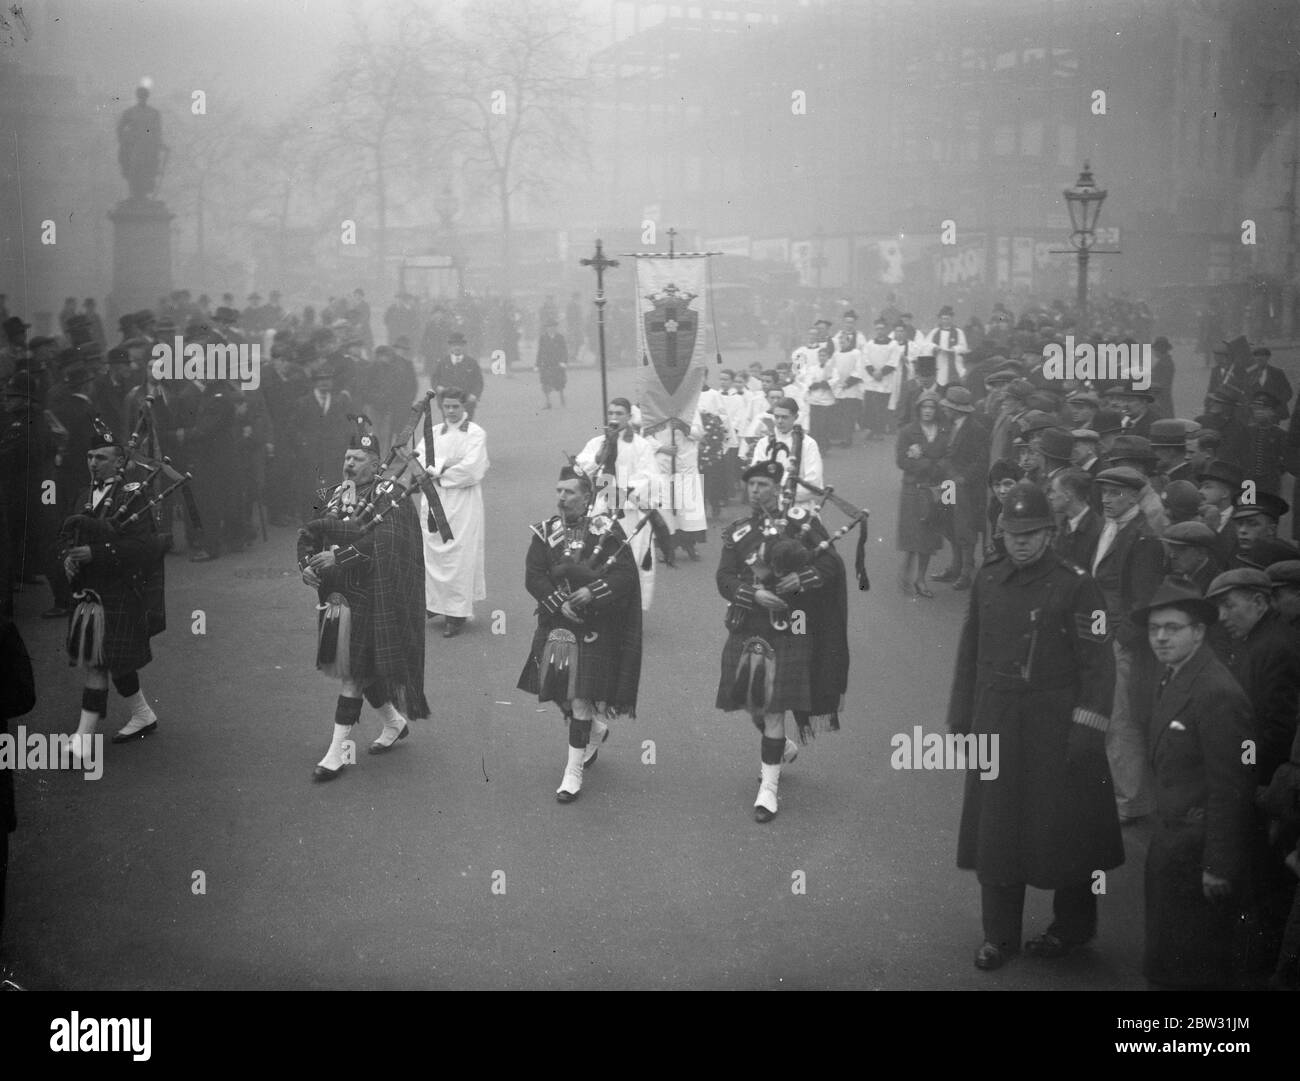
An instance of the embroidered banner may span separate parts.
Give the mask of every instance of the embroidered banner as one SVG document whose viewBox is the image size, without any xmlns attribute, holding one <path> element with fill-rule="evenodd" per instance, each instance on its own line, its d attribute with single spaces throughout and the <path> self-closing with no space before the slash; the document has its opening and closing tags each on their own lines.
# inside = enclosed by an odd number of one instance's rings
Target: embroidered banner
<svg viewBox="0 0 1300 1081">
<path fill-rule="evenodd" d="M 708 256 L 640 257 L 636 260 L 638 354 L 640 358 L 638 392 L 644 434 L 648 435 L 675 420 L 689 429 L 706 375 L 705 327 L 708 316 Z"/>
</svg>

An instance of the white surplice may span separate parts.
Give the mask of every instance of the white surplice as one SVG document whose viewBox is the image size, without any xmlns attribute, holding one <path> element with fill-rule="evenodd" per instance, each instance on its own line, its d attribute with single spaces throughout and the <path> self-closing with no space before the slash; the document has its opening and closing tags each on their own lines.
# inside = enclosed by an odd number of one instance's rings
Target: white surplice
<svg viewBox="0 0 1300 1081">
<path fill-rule="evenodd" d="M 454 617 L 471 617 L 473 603 L 486 597 L 485 570 L 485 517 L 481 483 L 489 466 L 485 430 L 467 419 L 454 429 L 444 423 L 433 426 L 433 456 L 430 470 L 437 478 L 435 483 L 453 535 L 451 542 L 443 543 L 437 531 L 429 531 L 426 501 L 421 495 L 418 500 L 425 555 L 426 610 Z M 422 434 L 415 445 L 421 461 L 428 465 Z"/>
<path fill-rule="evenodd" d="M 638 434 L 632 433 L 630 439 L 619 438 L 614 469 L 614 483 L 599 490 L 592 506 L 592 514 L 614 514 L 622 510 L 621 527 L 630 537 L 644 516 L 642 508 L 649 509 L 651 484 L 657 471 L 654 448 L 650 442 Z M 643 569 L 642 562 L 651 547 L 654 537 L 648 523 L 630 542 L 629 550 L 639 569 L 643 612 L 649 610 L 653 597 L 655 574 L 652 556 L 649 570 Z M 579 468 L 590 474 L 597 474 L 597 460 L 606 445 L 605 437 L 597 436 L 590 440 L 576 458 Z"/>
</svg>

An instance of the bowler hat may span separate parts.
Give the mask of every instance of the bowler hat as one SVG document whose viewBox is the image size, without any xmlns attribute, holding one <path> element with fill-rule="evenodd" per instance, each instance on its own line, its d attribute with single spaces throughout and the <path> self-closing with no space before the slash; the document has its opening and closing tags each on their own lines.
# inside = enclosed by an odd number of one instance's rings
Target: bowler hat
<svg viewBox="0 0 1300 1081">
<path fill-rule="evenodd" d="M 1195 518 L 1199 511 L 1201 500 L 1200 494 L 1196 486 L 1185 480 L 1176 480 L 1168 483 L 1163 494 L 1164 503 L 1173 521 L 1180 524 L 1186 523 Z"/>
<path fill-rule="evenodd" d="M 1097 474 L 1094 479 L 1094 483 L 1101 485 L 1111 485 L 1139 491 L 1147 485 L 1147 478 L 1140 472 L 1132 467 L 1120 466 L 1106 469 Z"/>
<path fill-rule="evenodd" d="M 1082 441 L 1097 442 L 1100 438 L 1099 433 L 1090 428 L 1081 428 L 1079 429 L 1073 429 L 1070 434 L 1075 441 Z"/>
<path fill-rule="evenodd" d="M 1062 427 L 1055 426 L 1042 429 L 1038 434 L 1038 446 L 1040 451 L 1045 457 L 1068 462 L 1072 454 L 1075 440 L 1071 432 Z"/>
<path fill-rule="evenodd" d="M 448 338 L 448 345 L 466 345 L 466 340 L 464 334 L 458 331 L 450 334 Z"/>
<path fill-rule="evenodd" d="M 1212 580 L 1205 595 L 1208 601 L 1236 589 L 1258 590 L 1267 593 L 1271 592 L 1272 583 L 1268 575 L 1264 570 L 1255 568 L 1235 568 L 1219 575 Z"/>
<path fill-rule="evenodd" d="M 1239 491 L 1244 477 L 1241 467 L 1232 462 L 1216 459 L 1208 463 L 1197 477 L 1198 484 L 1207 480 L 1217 481 L 1227 486 L 1235 493 Z"/>
<path fill-rule="evenodd" d="M 30 328 L 30 324 L 26 323 L 19 317 L 15 315 L 8 318 L 3 322 L 2 326 L 4 334 L 8 337 L 13 337 L 22 333 Z"/>
<path fill-rule="evenodd" d="M 1164 608 L 1175 608 L 1190 615 L 1199 622 L 1212 626 L 1218 619 L 1217 606 L 1201 596 L 1187 579 L 1171 577 L 1164 580 L 1152 596 L 1149 604 L 1133 611 L 1129 617 L 1132 623 L 1145 628 L 1151 612 Z"/>
<path fill-rule="evenodd" d="M 1075 404 L 1087 406 L 1095 410 L 1100 408 L 1100 400 L 1096 394 L 1086 389 L 1079 389 L 1070 393 L 1066 398 L 1066 404 Z"/>
<path fill-rule="evenodd" d="M 1279 496 L 1273 493 L 1262 491 L 1256 491 L 1253 503 L 1236 502 L 1232 516 L 1233 520 L 1255 516 L 1260 514 L 1271 517 L 1274 521 L 1278 521 L 1285 516 L 1290 508 L 1288 503 Z"/>
<path fill-rule="evenodd" d="M 1045 493 L 1030 481 L 1022 480 L 1017 483 L 1008 496 L 998 521 L 1003 532 L 1015 534 L 1032 532 L 1050 527 L 1054 521 Z"/>
<path fill-rule="evenodd" d="M 1148 439 L 1151 447 L 1172 447 L 1185 448 L 1187 436 L 1187 422 L 1177 419 L 1163 419 L 1154 422 L 1150 427 Z"/>
</svg>

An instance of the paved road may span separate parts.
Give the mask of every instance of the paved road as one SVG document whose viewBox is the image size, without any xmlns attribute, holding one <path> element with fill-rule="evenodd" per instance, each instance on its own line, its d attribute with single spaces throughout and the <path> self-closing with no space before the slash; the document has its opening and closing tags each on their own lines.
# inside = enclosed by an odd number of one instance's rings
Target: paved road
<svg viewBox="0 0 1300 1081">
<path fill-rule="evenodd" d="M 434 714 L 388 757 L 368 757 L 329 786 L 309 779 L 329 737 L 336 686 L 312 670 L 315 598 L 296 575 L 291 529 L 248 551 L 204 566 L 169 558 L 169 629 L 141 680 L 161 720 L 156 738 L 107 750 L 102 780 L 52 773 L 18 775 L 19 832 L 13 838 L 6 945 L 9 964 L 34 987 L 125 988 L 1121 988 L 1140 987 L 1142 834 L 1127 834 L 1128 862 L 1110 876 L 1097 946 L 1056 964 L 1020 960 L 997 974 L 977 973 L 970 960 L 981 938 L 976 880 L 953 866 L 962 776 L 890 769 L 890 737 L 898 732 L 941 730 L 965 596 L 940 586 L 933 602 L 908 600 L 894 587 L 896 479 L 890 444 L 832 453 L 826 471 L 841 493 L 872 508 L 871 593 L 850 595 L 851 679 L 844 731 L 818 739 L 782 776 L 780 817 L 766 827 L 751 821 L 759 740 L 746 717 L 713 710 L 724 606 L 712 582 L 719 550 L 716 527 L 699 563 L 664 571 L 647 620 L 639 718 L 616 728 L 574 805 L 554 803 L 566 742 L 559 716 L 514 689 L 532 631 L 532 603 L 521 584 L 528 523 L 549 514 L 562 449 L 578 450 L 601 420 L 596 373 L 575 371 L 566 407 L 545 413 L 531 375 L 492 379 L 480 417 L 489 435 L 487 600 L 462 638 L 428 638 L 428 691 Z M 80 685 L 60 654 L 61 628 L 34 618 L 49 600 L 40 586 L 18 597 L 18 618 L 36 662 L 40 705 L 24 722 L 29 730 L 67 731 L 76 723 Z M 1051 899 L 1031 890 L 1026 934 L 1046 923 Z M 610 394 L 633 392 L 631 370 L 612 373 Z M 380 721 L 366 708 L 358 743 L 372 739 Z M 112 695 L 108 732 L 124 722 L 121 700 Z M 206 613 L 207 635 L 190 633 L 191 612 Z M 654 741 L 655 764 L 642 764 L 645 740 Z M 792 892 L 795 872 L 806 876 L 806 894 Z M 193 891 L 194 872 L 204 872 L 206 893 Z"/>
</svg>

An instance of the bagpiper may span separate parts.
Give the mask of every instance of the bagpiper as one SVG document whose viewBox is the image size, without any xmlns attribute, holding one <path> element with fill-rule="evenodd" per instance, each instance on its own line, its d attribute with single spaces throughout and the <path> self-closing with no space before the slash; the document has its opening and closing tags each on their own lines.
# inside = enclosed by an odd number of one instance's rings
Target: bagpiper
<svg viewBox="0 0 1300 1081">
<path fill-rule="evenodd" d="M 423 542 L 416 510 L 402 485 L 378 480 L 379 448 L 365 417 L 358 417 L 343 462 L 343 481 L 329 493 L 322 517 L 306 524 L 299 532 L 297 551 L 303 582 L 317 590 L 319 599 L 316 667 L 341 682 L 330 747 L 313 772 L 317 782 L 337 779 L 345 765 L 354 764 L 350 734 L 360 717 L 363 695 L 384 721 L 382 731 L 367 749 L 370 754 L 384 753 L 410 734 L 409 720 L 426 719 L 430 713 L 424 692 L 424 647 L 425 643 Z"/>
<path fill-rule="evenodd" d="M 762 735 L 760 748 L 761 778 L 753 816 L 760 823 L 770 822 L 777 814 L 779 777 L 783 762 L 794 761 L 798 745 L 786 737 L 785 714 L 794 713 L 800 742 L 805 743 L 818 731 L 837 731 L 848 672 L 847 601 L 844 564 L 819 519 L 806 507 L 794 505 L 783 511 L 780 486 L 785 467 L 774 458 L 754 463 L 742 473 L 752 514 L 723 531 L 723 549 L 715 581 L 728 605 L 726 623 L 729 633 L 723 651 L 716 707 L 726 711 L 747 710 Z"/>
<path fill-rule="evenodd" d="M 77 604 L 70 616 L 66 646 L 71 663 L 83 665 L 85 674 L 81 713 L 72 747 L 74 762 L 90 753 L 90 741 L 101 717 L 106 717 L 109 680 L 131 709 L 130 721 L 113 736 L 114 744 L 148 736 L 157 731 L 157 718 L 142 692 L 138 672 L 152 660 L 150 637 L 165 628 L 160 570 L 168 539 L 159 535 L 147 506 L 148 487 L 139 480 L 127 480 L 127 449 L 97 416 L 87 458 L 91 486 L 82 490 L 77 501 L 78 512 L 65 520 L 60 536 L 60 556 Z"/>
<path fill-rule="evenodd" d="M 638 571 L 626 532 L 610 515 L 590 515 L 594 487 L 591 477 L 571 464 L 562 468 L 556 488 L 558 514 L 531 526 L 532 537 L 526 559 L 526 589 L 538 602 L 536 632 L 517 688 L 557 704 L 568 724 L 567 763 L 555 798 L 562 804 L 575 801 L 581 790 L 585 768 L 595 761 L 599 747 L 609 735 L 609 720 L 635 717 L 642 655 L 642 614 Z"/>
</svg>

